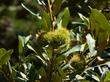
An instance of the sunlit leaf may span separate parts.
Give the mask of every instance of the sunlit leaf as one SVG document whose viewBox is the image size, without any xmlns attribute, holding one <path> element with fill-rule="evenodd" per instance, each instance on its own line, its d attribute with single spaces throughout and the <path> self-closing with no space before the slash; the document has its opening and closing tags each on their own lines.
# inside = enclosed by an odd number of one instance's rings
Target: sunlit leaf
<svg viewBox="0 0 110 82">
<path fill-rule="evenodd" d="M 46 59 L 44 60 L 49 60 L 49 58 L 47 54 L 43 53 L 42 52 L 42 56 Z"/>
<path fill-rule="evenodd" d="M 25 74 L 21 72 L 20 71 L 20 75 L 21 75 L 23 79 L 28 80 L 27 76 L 25 75 L 27 74 Z"/>
<path fill-rule="evenodd" d="M 93 79 L 98 82 L 100 82 L 100 78 L 99 80 L 98 76 L 96 76 L 95 72 L 94 72 L 90 70 L 87 71 L 87 76 Z"/>
<path fill-rule="evenodd" d="M 76 75 L 76 79 L 81 80 L 85 80 L 84 79 L 82 76 L 78 75 Z M 81 82 L 82 82 L 83 81 L 81 81 Z"/>
<path fill-rule="evenodd" d="M 26 82 L 24 78 L 18 77 L 15 79 L 19 82 Z"/>
<path fill-rule="evenodd" d="M 25 44 L 28 42 L 31 37 L 31 35 L 30 35 L 26 37 L 25 38 Z"/>
<path fill-rule="evenodd" d="M 9 61 L 8 62 L 9 70 L 12 75 L 12 67 Z"/>
<path fill-rule="evenodd" d="M 27 43 L 27 47 L 31 50 L 37 54 L 37 53 L 34 48 L 33 48 L 28 44 Z"/>
<path fill-rule="evenodd" d="M 40 19 L 39 15 L 33 12 L 22 3 L 21 2 L 22 7 L 32 14 L 32 15 L 37 16 L 38 19 Z"/>
<path fill-rule="evenodd" d="M 96 46 L 95 41 L 90 34 L 87 34 L 86 36 L 88 47 L 89 45 L 90 55 L 95 56 L 97 51 L 95 49 L 95 44 Z"/>
<path fill-rule="evenodd" d="M 83 22 L 84 20 L 84 22 L 85 25 L 89 23 L 89 20 L 84 16 L 80 13 L 78 13 L 78 14 L 82 20 Z M 82 23 L 82 24 L 83 24 L 83 23 Z"/>
</svg>

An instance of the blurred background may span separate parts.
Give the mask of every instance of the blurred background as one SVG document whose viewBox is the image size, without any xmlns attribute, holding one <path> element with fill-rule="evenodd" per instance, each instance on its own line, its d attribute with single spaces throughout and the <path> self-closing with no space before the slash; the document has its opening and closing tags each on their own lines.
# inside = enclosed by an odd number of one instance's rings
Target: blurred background
<svg viewBox="0 0 110 82">
<path fill-rule="evenodd" d="M 25 36 L 30 34 L 34 34 L 38 31 L 39 27 L 38 28 L 39 22 L 38 23 L 37 18 L 29 13 L 28 11 L 21 6 L 21 3 L 23 3 L 31 10 L 35 13 L 39 12 L 40 10 L 41 12 L 40 6 L 36 5 L 38 4 L 34 2 L 36 1 L 40 1 L 38 0 L 0 0 L 0 48 L 10 49 L 14 49 L 17 50 L 18 40 L 17 41 L 18 35 L 21 35 Z M 70 12 L 72 17 L 75 17 L 77 14 L 79 12 L 86 16 L 89 16 L 90 11 L 88 7 L 97 8 L 97 9 L 102 11 L 109 21 L 110 19 L 110 1 L 108 0 L 64 0 L 64 2 L 62 6 L 62 8 L 65 6 L 69 6 Z M 48 1 L 46 0 L 42 0 L 46 2 Z"/>
</svg>

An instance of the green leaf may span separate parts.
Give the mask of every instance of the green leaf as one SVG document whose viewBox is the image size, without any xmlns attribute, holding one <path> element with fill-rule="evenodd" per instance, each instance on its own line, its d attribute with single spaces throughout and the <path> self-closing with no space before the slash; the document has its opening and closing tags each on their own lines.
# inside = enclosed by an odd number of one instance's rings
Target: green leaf
<svg viewBox="0 0 110 82">
<path fill-rule="evenodd" d="M 68 24 L 70 19 L 70 13 L 68 8 L 65 8 L 64 13 L 62 20 L 62 25 L 63 27 L 67 27 Z"/>
<path fill-rule="evenodd" d="M 46 72 L 44 68 L 42 66 L 39 70 L 39 73 L 40 75 L 45 77 L 46 76 Z"/>
<path fill-rule="evenodd" d="M 104 80 L 104 82 L 110 82 L 110 70 L 109 73 L 108 71 Z"/>
<path fill-rule="evenodd" d="M 24 37 L 20 36 L 18 36 L 19 43 L 18 48 L 20 56 L 23 52 L 24 42 Z"/>
<path fill-rule="evenodd" d="M 16 78 L 17 82 L 26 82 L 24 78 L 18 77 Z"/>
<path fill-rule="evenodd" d="M 81 82 L 85 82 L 85 81 L 83 77 L 79 75 L 76 75 L 76 79 L 81 81 Z M 83 80 L 84 80 L 84 81 L 83 81 Z"/>
<path fill-rule="evenodd" d="M 9 60 L 11 56 L 11 55 L 13 52 L 13 50 L 8 50 L 5 55 L 1 58 L 0 63 L 1 65 L 6 64 Z"/>
<path fill-rule="evenodd" d="M 70 19 L 70 13 L 68 8 L 65 8 L 64 13 L 62 20 L 62 25 L 63 27 L 67 27 L 68 24 Z"/>
<path fill-rule="evenodd" d="M 62 82 L 62 78 L 61 77 L 58 73 L 59 72 L 55 73 L 54 72 L 53 78 L 53 82 Z"/>
<path fill-rule="evenodd" d="M 53 14 L 56 15 L 57 15 L 60 10 L 62 3 L 63 0 L 55 0 L 55 1 L 53 5 Z"/>
<path fill-rule="evenodd" d="M 43 58 L 45 58 L 45 60 L 49 60 L 49 58 L 47 54 L 46 53 L 42 53 Z"/>
<path fill-rule="evenodd" d="M 72 53 L 79 51 L 80 51 L 81 47 L 81 45 L 77 45 L 75 46 L 67 51 L 67 53 L 66 51 L 63 55 L 67 57 L 68 56 Z"/>
<path fill-rule="evenodd" d="M 33 15 L 36 16 L 37 16 L 37 14 L 33 12 L 22 3 L 21 2 L 21 6 Z"/>
<path fill-rule="evenodd" d="M 94 9 L 91 11 L 90 18 L 90 25 L 92 32 L 95 32 L 94 36 L 95 34 L 95 39 L 98 39 L 98 43 L 99 51 L 103 51 L 105 48 L 107 44 L 108 34 L 106 33 L 110 33 L 110 24 L 109 23 L 103 14 L 98 11 L 99 10 Z"/>
<path fill-rule="evenodd" d="M 66 73 L 64 72 L 62 68 L 59 67 L 58 70 L 58 72 L 62 78 L 65 78 L 66 77 Z"/>
<path fill-rule="evenodd" d="M 10 62 L 8 60 L 8 65 L 10 73 L 12 74 L 12 68 Z"/>
<path fill-rule="evenodd" d="M 29 45 L 26 46 L 31 50 L 34 51 L 36 55 L 34 56 L 40 59 L 44 64 L 46 63 L 45 58 L 44 58 L 38 54 L 35 50 L 36 49 L 34 49 Z"/>
<path fill-rule="evenodd" d="M 49 58 L 49 60 L 52 56 L 52 48 L 50 47 L 46 48 L 44 48 L 45 53 L 46 53 Z"/>
<path fill-rule="evenodd" d="M 30 50 L 31 50 L 37 54 L 39 54 L 34 50 L 36 49 L 32 48 L 28 43 L 27 46 Z"/>
<path fill-rule="evenodd" d="M 41 18 L 42 25 L 42 29 L 45 31 L 49 31 L 52 26 L 51 23 L 50 17 L 47 12 L 43 12 L 42 15 L 42 20 Z"/>
<path fill-rule="evenodd" d="M 21 77 L 26 80 L 28 80 L 27 76 L 25 76 L 27 75 L 21 72 L 20 73 Z"/>
<path fill-rule="evenodd" d="M 58 16 L 56 21 L 57 25 L 57 26 L 61 26 L 62 25 L 63 27 L 67 27 L 68 24 L 70 19 L 70 13 L 68 7 L 66 8 L 61 12 L 60 13 Z M 61 25 L 60 24 L 61 22 Z"/>
<path fill-rule="evenodd" d="M 97 43 L 99 51 L 101 51 L 102 52 L 105 48 L 107 44 L 108 34 L 107 32 L 100 32 L 98 36 L 98 40 Z"/>
<path fill-rule="evenodd" d="M 28 42 L 31 37 L 31 35 L 30 35 L 26 37 L 25 40 L 25 44 Z"/>
<path fill-rule="evenodd" d="M 91 12 L 90 17 L 90 26 L 93 32 L 95 29 L 96 34 L 95 32 L 95 37 L 97 37 L 99 32 L 104 32 L 105 31 L 110 33 L 110 25 L 105 16 L 97 10 L 95 9 L 94 8 Z"/>
<path fill-rule="evenodd" d="M 58 56 L 55 60 L 55 64 L 56 62 L 55 66 L 57 67 L 63 64 L 64 60 L 65 60 L 65 56 L 62 55 Z"/>
<path fill-rule="evenodd" d="M 80 13 L 78 13 L 79 16 L 84 23 L 82 23 L 83 25 L 88 25 L 89 24 L 89 21 L 88 18 L 86 18 L 85 16 Z M 81 23 L 80 24 L 81 24 Z"/>
<path fill-rule="evenodd" d="M 91 79 L 93 79 L 98 82 L 100 82 L 100 78 L 98 77 L 97 73 L 92 71 L 93 70 L 88 70 L 85 72 L 86 76 L 87 77 L 91 77 Z M 87 69 L 88 69 L 88 68 L 87 67 Z M 93 69 L 94 69 L 94 68 L 93 67 Z"/>
<path fill-rule="evenodd" d="M 97 52 L 95 49 L 95 41 L 91 35 L 89 34 L 86 35 L 87 42 L 89 49 L 91 57 L 95 56 Z"/>
<path fill-rule="evenodd" d="M 0 51 L 0 61 L 2 57 L 6 54 L 6 50 L 3 48 L 1 48 Z"/>
</svg>

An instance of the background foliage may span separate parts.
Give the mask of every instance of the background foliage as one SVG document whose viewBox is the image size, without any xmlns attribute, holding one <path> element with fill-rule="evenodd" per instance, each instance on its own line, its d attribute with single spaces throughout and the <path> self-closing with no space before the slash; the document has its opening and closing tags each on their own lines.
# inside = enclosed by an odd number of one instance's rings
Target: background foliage
<svg viewBox="0 0 110 82">
<path fill-rule="evenodd" d="M 110 43 L 109 39 L 110 29 L 110 0 L 9 0 L 4 0 L 0 2 L 0 76 L 1 82 L 110 82 L 110 73 L 109 71 L 110 67 L 109 59 L 110 55 Z"/>
</svg>

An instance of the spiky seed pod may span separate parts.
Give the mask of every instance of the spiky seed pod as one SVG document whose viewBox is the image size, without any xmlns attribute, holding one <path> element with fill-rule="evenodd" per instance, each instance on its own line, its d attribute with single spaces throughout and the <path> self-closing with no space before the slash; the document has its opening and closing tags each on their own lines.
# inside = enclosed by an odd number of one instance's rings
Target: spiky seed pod
<svg viewBox="0 0 110 82">
<path fill-rule="evenodd" d="M 50 44 L 55 36 L 55 32 L 51 31 L 49 32 L 48 32 L 42 37 Z"/>
<path fill-rule="evenodd" d="M 74 69 L 79 70 L 75 72 L 78 74 L 79 74 L 83 71 L 84 71 L 86 63 L 83 55 L 82 56 L 79 52 L 75 52 L 77 53 L 74 53 L 69 62 L 70 63 L 73 68 L 74 66 Z"/>
<path fill-rule="evenodd" d="M 82 59 L 81 58 L 79 54 L 77 54 L 73 55 L 73 56 L 70 60 L 69 62 L 71 63 L 74 62 L 78 62 Z"/>
<path fill-rule="evenodd" d="M 43 36 L 44 38 L 48 43 L 48 44 L 54 48 L 58 48 L 60 46 L 64 44 L 69 44 L 70 40 L 70 35 L 69 31 L 65 28 L 62 28 L 58 29 L 54 30 L 56 31 L 52 31 L 48 32 Z"/>
<path fill-rule="evenodd" d="M 61 37 L 63 40 L 64 38 L 65 43 L 69 43 L 70 41 L 70 32 L 65 28 L 61 28 L 56 30 L 57 35 Z"/>
</svg>

